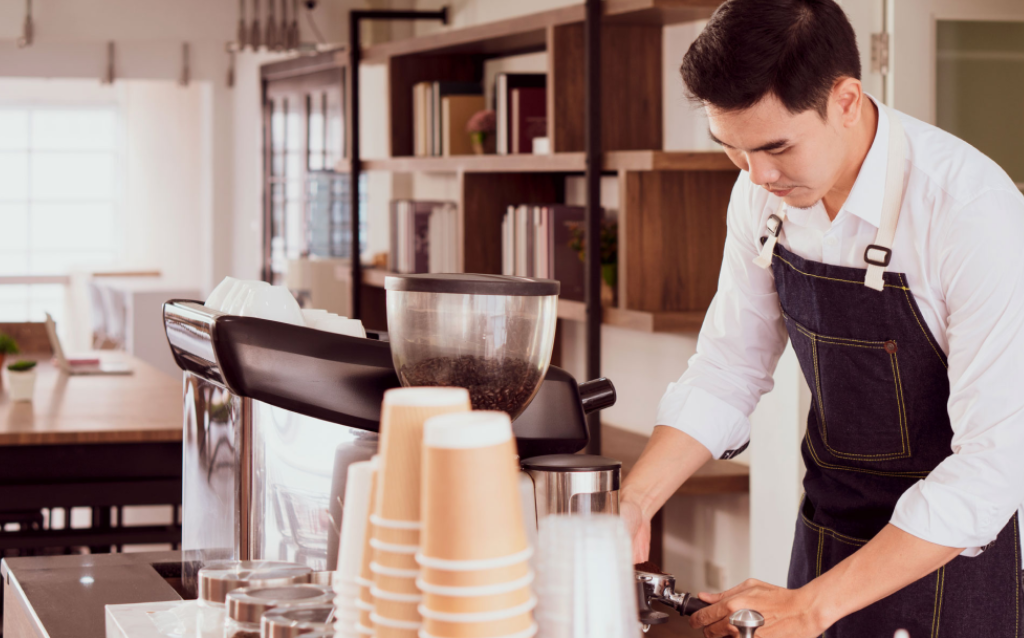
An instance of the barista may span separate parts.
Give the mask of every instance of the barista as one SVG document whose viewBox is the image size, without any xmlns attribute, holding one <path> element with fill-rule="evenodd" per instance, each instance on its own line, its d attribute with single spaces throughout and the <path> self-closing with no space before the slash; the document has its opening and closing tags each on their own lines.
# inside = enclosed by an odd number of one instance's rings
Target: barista
<svg viewBox="0 0 1024 638">
<path fill-rule="evenodd" d="M 748 444 L 750 415 L 762 394 L 771 390 L 773 371 L 789 339 L 800 362 L 813 398 L 802 451 L 806 467 L 805 496 L 797 520 L 787 589 L 751 579 L 723 593 L 701 596 L 713 604 L 690 618 L 708 637 L 729 635 L 728 615 L 746 607 L 765 615 L 761 637 L 890 636 L 900 627 L 914 636 L 1017 636 L 1023 633 L 1020 512 L 1024 492 L 1024 198 L 1007 175 L 985 155 L 950 134 L 884 106 L 862 90 L 855 32 L 834 0 L 730 0 L 722 5 L 686 54 L 680 71 L 688 91 L 706 110 L 711 135 L 741 170 L 727 212 L 728 231 L 719 285 L 687 371 L 663 396 L 653 437 L 622 488 L 622 512 L 633 533 L 636 562 L 647 559 L 651 517 L 685 479 L 712 457 L 727 459 Z"/>
</svg>

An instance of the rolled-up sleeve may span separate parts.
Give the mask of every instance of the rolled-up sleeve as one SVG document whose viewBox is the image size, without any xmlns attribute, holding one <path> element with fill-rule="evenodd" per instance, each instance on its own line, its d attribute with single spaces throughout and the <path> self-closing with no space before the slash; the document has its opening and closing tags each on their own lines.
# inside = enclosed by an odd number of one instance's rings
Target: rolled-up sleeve
<svg viewBox="0 0 1024 638">
<path fill-rule="evenodd" d="M 681 378 L 669 386 L 659 405 L 657 424 L 670 426 L 687 433 L 709 449 L 715 458 L 721 458 L 727 451 L 740 448 L 749 441 L 750 427 L 748 418 L 762 395 L 773 388 L 772 375 L 786 344 L 787 338 L 771 273 L 753 264 L 759 244 L 760 226 L 760 211 L 754 210 L 750 181 L 746 172 L 741 172 L 732 193 L 727 216 L 727 235 L 717 292 L 710 306 L 698 338 L 696 352 Z"/>
<path fill-rule="evenodd" d="M 948 374 L 950 393 L 947 407 L 953 432 L 952 453 L 929 476 L 908 489 L 897 503 L 891 523 L 920 538 L 943 546 L 965 548 L 964 555 L 976 555 L 999 534 L 1024 501 L 1024 248 L 1024 197 L 1013 191 L 993 191 L 980 196 L 952 215 L 942 234 L 939 273 L 948 313 Z"/>
</svg>

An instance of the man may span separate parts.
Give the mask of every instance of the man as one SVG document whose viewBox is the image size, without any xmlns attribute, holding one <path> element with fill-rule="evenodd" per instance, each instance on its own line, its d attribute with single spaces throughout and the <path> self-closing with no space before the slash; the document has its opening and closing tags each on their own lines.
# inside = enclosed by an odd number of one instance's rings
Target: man
<svg viewBox="0 0 1024 638">
<path fill-rule="evenodd" d="M 720 282 L 686 373 L 664 394 L 651 442 L 623 485 L 621 511 L 633 534 L 637 562 L 647 558 L 650 518 L 685 479 L 712 457 L 730 456 L 749 442 L 749 416 L 762 394 L 772 389 L 772 373 L 788 339 L 792 342 L 814 399 L 802 448 L 806 467 L 805 496 L 798 516 L 787 589 L 751 580 L 720 594 L 701 594 L 711 605 L 690 618 L 708 637 L 729 635 L 728 615 L 746 607 L 766 616 L 760 638 L 891 636 L 900 627 L 913 636 L 1021 636 L 1021 532 L 1018 513 L 1024 500 L 1024 347 L 1024 198 L 1004 171 L 969 145 L 931 126 L 886 108 L 863 92 L 853 27 L 834 0 L 731 0 L 723 4 L 685 55 L 681 71 L 689 93 L 705 107 L 712 136 L 742 171 L 732 193 Z"/>
</svg>

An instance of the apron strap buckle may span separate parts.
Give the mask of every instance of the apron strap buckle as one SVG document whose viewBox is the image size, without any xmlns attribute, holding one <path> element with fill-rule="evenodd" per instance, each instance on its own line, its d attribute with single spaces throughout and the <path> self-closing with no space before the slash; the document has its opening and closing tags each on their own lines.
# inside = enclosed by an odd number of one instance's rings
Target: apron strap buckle
<svg viewBox="0 0 1024 638">
<path fill-rule="evenodd" d="M 891 260 L 892 250 L 889 248 L 875 244 L 869 244 L 865 250 L 864 257 L 866 263 L 884 268 L 888 266 Z M 884 256 L 879 259 L 872 258 L 871 253 L 872 250 L 882 252 Z"/>
</svg>

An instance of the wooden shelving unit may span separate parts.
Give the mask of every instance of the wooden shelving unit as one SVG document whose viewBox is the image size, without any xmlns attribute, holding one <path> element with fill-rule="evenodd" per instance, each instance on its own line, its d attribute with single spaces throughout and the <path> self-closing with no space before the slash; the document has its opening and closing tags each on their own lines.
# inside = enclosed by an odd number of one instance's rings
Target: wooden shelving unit
<svg viewBox="0 0 1024 638">
<path fill-rule="evenodd" d="M 584 5 L 577 5 L 497 22 L 363 48 L 360 63 L 384 65 L 388 68 L 388 157 L 362 159 L 361 171 L 448 174 L 457 181 L 459 217 L 459 263 L 464 272 L 499 273 L 501 269 L 501 220 L 508 205 L 564 202 L 566 175 L 584 173 Z M 603 309 L 604 324 L 648 332 L 692 332 L 698 330 L 716 287 L 725 235 L 725 210 L 738 171 L 723 153 L 662 151 L 662 32 L 664 25 L 709 17 L 721 0 L 604 0 L 601 28 L 602 173 L 619 179 L 619 274 L 618 307 Z M 548 133 L 553 152 L 549 155 L 498 155 L 439 157 L 413 157 L 412 86 L 421 81 L 482 81 L 486 60 L 539 51 L 548 52 Z M 583 303 L 561 301 L 559 318 L 580 321 L 586 316 Z M 370 289 L 381 289 L 385 273 L 367 269 L 359 279 Z M 336 169 L 348 170 L 345 160 Z"/>
</svg>

